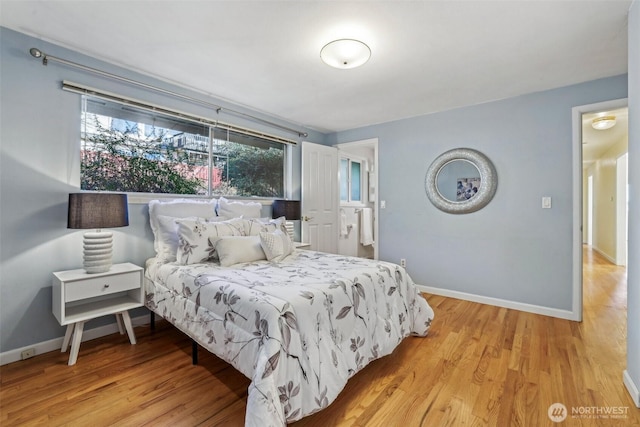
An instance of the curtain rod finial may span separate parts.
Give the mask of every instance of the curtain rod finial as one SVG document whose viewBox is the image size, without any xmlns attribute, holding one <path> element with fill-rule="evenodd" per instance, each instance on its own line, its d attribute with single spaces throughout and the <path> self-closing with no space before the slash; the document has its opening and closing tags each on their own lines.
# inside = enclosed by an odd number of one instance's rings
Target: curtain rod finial
<svg viewBox="0 0 640 427">
<path fill-rule="evenodd" d="M 48 62 L 47 56 L 40 50 L 36 48 L 31 48 L 29 51 L 32 57 L 33 56 L 35 58 L 41 58 L 42 56 L 42 64 L 46 66 Z"/>
</svg>

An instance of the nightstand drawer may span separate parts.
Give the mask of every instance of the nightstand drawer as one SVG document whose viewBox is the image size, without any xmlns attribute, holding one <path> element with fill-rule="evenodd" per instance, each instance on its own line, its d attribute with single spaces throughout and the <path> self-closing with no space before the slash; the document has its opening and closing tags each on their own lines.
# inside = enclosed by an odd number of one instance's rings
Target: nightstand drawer
<svg viewBox="0 0 640 427">
<path fill-rule="evenodd" d="M 140 288 L 140 272 L 129 272 L 110 276 L 91 278 L 65 283 L 65 302 L 81 300 L 115 293 Z"/>
</svg>

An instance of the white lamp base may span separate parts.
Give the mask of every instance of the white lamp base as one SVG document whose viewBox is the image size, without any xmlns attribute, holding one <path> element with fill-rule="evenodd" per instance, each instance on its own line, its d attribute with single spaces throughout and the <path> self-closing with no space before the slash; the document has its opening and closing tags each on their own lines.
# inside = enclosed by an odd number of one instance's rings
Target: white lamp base
<svg viewBox="0 0 640 427">
<path fill-rule="evenodd" d="M 294 241 L 294 223 L 290 221 L 285 221 L 285 227 L 288 233 L 291 240 Z"/>
<path fill-rule="evenodd" d="M 112 265 L 112 246 L 113 236 L 112 232 L 106 231 L 97 231 L 95 232 L 89 232 L 85 233 L 83 242 L 84 248 L 84 267 L 86 272 L 90 274 L 106 272 L 109 271 Z"/>
</svg>

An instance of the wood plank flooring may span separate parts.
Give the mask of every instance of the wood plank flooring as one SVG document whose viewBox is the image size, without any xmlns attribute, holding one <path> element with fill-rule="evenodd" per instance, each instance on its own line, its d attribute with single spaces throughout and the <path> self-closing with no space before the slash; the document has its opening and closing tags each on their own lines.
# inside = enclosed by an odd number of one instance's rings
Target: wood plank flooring
<svg viewBox="0 0 640 427">
<path fill-rule="evenodd" d="M 407 338 L 391 355 L 372 363 L 350 380 L 338 399 L 325 410 L 296 422 L 292 426 L 501 426 L 640 426 L 640 413 L 625 390 L 621 377 L 626 364 L 626 270 L 611 264 L 587 248 L 585 252 L 584 279 L 584 321 L 579 323 L 432 295 L 426 297 L 437 314 L 428 338 Z M 83 343 L 76 366 L 67 366 L 68 353 L 52 352 L 0 367 L 0 426 L 36 425 L 57 426 L 243 426 L 246 406 L 248 379 L 224 362 L 202 349 L 198 366 L 191 366 L 190 340 L 166 322 L 159 322 L 154 334 L 146 326 L 135 328 L 138 344 L 131 346 L 126 336 L 116 334 Z M 552 423 L 547 414 L 549 406 L 556 402 L 564 404 L 570 414 L 563 423 Z M 593 413 L 617 407 L 618 419 Z M 583 412 L 574 418 L 571 413 L 574 409 Z"/>
</svg>

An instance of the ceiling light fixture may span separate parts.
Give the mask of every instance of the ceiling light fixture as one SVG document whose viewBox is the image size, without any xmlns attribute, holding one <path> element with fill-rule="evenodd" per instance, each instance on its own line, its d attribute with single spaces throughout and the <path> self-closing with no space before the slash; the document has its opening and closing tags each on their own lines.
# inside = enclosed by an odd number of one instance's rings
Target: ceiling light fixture
<svg viewBox="0 0 640 427">
<path fill-rule="evenodd" d="M 321 50 L 320 57 L 326 64 L 335 68 L 344 69 L 348 69 L 355 68 L 364 64 L 368 61 L 371 55 L 371 50 L 366 44 L 360 41 L 352 39 L 339 39 L 326 44 Z"/>
<path fill-rule="evenodd" d="M 604 130 L 612 128 L 616 123 L 616 117 L 614 116 L 601 116 L 603 117 L 594 118 L 592 121 L 592 127 L 597 130 Z"/>
</svg>

